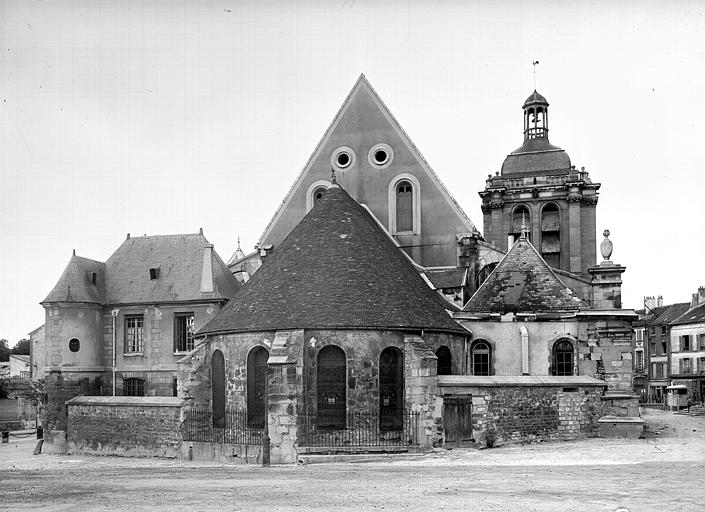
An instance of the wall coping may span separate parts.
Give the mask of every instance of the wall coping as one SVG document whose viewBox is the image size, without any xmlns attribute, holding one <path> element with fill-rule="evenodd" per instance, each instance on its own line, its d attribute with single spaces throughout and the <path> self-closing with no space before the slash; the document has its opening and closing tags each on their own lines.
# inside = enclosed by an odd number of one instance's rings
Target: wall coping
<svg viewBox="0 0 705 512">
<path fill-rule="evenodd" d="M 66 402 L 66 405 L 84 405 L 103 406 L 162 407 L 181 407 L 182 402 L 180 398 L 176 397 L 150 396 L 146 397 L 128 396 L 78 396 Z"/>
<path fill-rule="evenodd" d="M 584 387 L 588 386 L 599 387 L 607 387 L 607 382 L 588 376 L 550 376 L 532 375 L 510 376 L 478 376 L 456 375 L 444 375 L 438 377 L 438 383 L 439 387 L 507 387 L 511 386 L 520 387 Z"/>
</svg>

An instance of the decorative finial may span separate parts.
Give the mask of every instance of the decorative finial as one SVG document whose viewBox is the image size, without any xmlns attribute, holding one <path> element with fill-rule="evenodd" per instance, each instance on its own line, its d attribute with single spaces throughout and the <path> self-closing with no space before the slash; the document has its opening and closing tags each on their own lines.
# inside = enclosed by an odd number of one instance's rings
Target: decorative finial
<svg viewBox="0 0 705 512">
<path fill-rule="evenodd" d="M 203 235 L 203 229 L 201 226 L 199 229 L 199 234 L 202 235 Z"/>
<path fill-rule="evenodd" d="M 604 261 L 608 261 L 613 251 L 613 243 L 609 240 L 610 232 L 608 229 L 605 229 L 603 233 L 604 239 L 601 243 L 600 248 L 601 254 L 603 257 Z"/>
<path fill-rule="evenodd" d="M 238 249 L 240 249 L 240 238 L 238 233 L 237 241 Z"/>
<path fill-rule="evenodd" d="M 525 220 L 525 211 L 522 211 L 522 215 L 521 234 L 521 238 L 526 239 L 527 237 L 527 228 Z"/>
<path fill-rule="evenodd" d="M 539 61 L 537 59 L 536 61 L 532 61 L 533 69 L 534 87 L 535 92 L 536 90 L 536 67 L 539 63 Z"/>
<path fill-rule="evenodd" d="M 331 171 L 331 184 L 333 185 L 337 185 L 337 181 L 335 173 L 335 170 L 332 166 Z"/>
<path fill-rule="evenodd" d="M 76 257 L 76 252 L 75 247 L 72 252 L 74 257 L 75 255 Z"/>
</svg>

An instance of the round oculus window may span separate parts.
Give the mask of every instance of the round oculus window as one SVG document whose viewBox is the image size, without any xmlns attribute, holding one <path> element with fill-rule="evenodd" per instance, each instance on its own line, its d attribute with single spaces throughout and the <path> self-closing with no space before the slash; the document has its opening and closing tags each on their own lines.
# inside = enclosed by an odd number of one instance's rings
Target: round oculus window
<svg viewBox="0 0 705 512">
<path fill-rule="evenodd" d="M 352 149 L 348 147 L 341 147 L 334 151 L 332 156 L 331 161 L 334 167 L 340 170 L 350 167 L 354 164 L 355 160 L 355 155 Z"/>
<path fill-rule="evenodd" d="M 80 348 L 80 341 L 76 338 L 74 338 L 69 341 L 69 350 L 72 352 L 78 352 Z"/>
<path fill-rule="evenodd" d="M 368 157 L 370 164 L 374 167 L 380 169 L 386 168 L 390 165 L 394 155 L 392 148 L 387 144 L 381 143 L 372 147 L 369 152 Z"/>
<path fill-rule="evenodd" d="M 337 156 L 336 160 L 339 166 L 342 167 L 347 167 L 350 163 L 351 159 L 348 153 L 344 152 L 340 152 Z"/>
</svg>

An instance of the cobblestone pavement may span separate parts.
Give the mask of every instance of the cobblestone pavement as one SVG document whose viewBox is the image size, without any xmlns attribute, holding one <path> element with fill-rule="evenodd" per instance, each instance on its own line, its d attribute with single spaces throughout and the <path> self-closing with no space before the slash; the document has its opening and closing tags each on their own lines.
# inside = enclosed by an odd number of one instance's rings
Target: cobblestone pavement
<svg viewBox="0 0 705 512">
<path fill-rule="evenodd" d="M 267 468 L 169 460 L 71 456 L 31 455 L 36 441 L 29 439 L 0 445 L 0 509 L 56 511 L 71 510 L 239 510 L 246 511 L 283 510 L 421 510 L 540 511 L 705 511 L 705 417 L 691 417 L 650 409 L 642 412 L 650 427 L 645 440 L 614 440 L 592 439 L 575 442 L 538 444 L 483 450 L 438 451 L 423 456 L 364 463 L 281 466 Z"/>
</svg>

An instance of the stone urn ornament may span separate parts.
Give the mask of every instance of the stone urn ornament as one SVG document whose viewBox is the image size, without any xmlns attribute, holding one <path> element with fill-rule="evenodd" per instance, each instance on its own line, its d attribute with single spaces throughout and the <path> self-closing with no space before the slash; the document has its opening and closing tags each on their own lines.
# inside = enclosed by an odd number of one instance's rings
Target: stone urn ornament
<svg viewBox="0 0 705 512">
<path fill-rule="evenodd" d="M 610 232 L 608 229 L 605 229 L 603 233 L 604 237 L 605 237 L 602 241 L 600 245 L 600 249 L 602 257 L 605 261 L 609 261 L 613 250 L 613 243 L 609 240 Z"/>
</svg>

